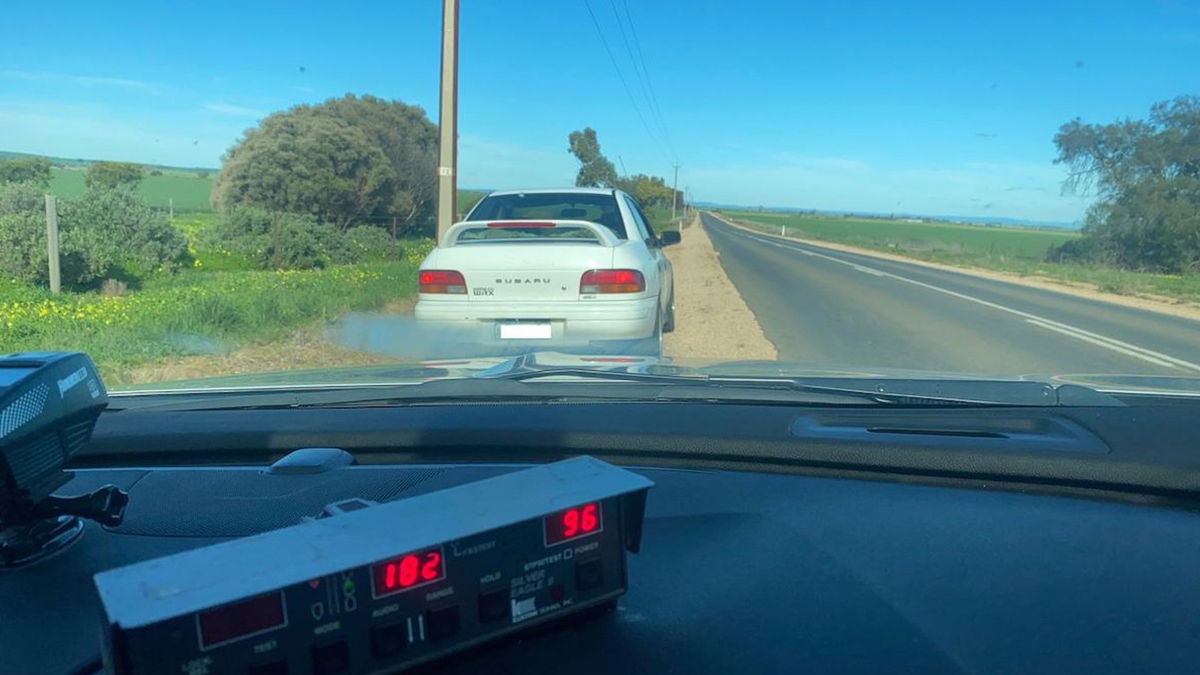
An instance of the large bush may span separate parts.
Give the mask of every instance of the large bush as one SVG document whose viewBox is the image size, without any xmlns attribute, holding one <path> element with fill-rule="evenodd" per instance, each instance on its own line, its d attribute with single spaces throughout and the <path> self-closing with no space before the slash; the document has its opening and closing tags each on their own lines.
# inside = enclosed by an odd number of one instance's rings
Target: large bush
<svg viewBox="0 0 1200 675">
<path fill-rule="evenodd" d="M 108 277 L 140 279 L 164 268 L 168 269 L 179 263 L 186 253 L 186 241 L 163 214 L 151 210 L 136 194 L 124 189 L 88 191 L 76 200 L 58 200 L 61 278 L 64 285 L 77 287 L 93 285 Z M 28 183 L 0 185 L 0 275 L 42 286 L 48 282 L 48 269 L 44 196 L 37 185 Z"/>
<path fill-rule="evenodd" d="M 369 222 L 385 222 L 394 218 L 401 227 L 432 226 L 436 194 L 436 128 L 419 107 L 369 96 L 349 95 L 314 106 L 302 105 L 268 116 L 227 151 L 212 194 L 213 204 L 224 213 L 236 206 L 251 206 L 279 212 L 307 213 L 342 230 Z"/>
</svg>

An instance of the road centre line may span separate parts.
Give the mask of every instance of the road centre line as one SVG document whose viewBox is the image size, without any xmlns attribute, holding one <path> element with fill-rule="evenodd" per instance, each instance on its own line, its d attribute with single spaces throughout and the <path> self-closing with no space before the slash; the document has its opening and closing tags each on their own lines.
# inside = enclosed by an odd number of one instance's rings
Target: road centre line
<svg viewBox="0 0 1200 675">
<path fill-rule="evenodd" d="M 1026 319 L 1027 323 L 1093 344 L 1107 348 L 1160 366 L 1178 369 L 1177 365 L 1142 353 L 1113 344 L 1097 338 L 1032 319 Z"/>
<path fill-rule="evenodd" d="M 731 235 L 740 236 L 759 242 L 821 258 L 862 271 L 872 270 L 871 273 L 881 277 L 887 277 L 978 304 L 1023 318 L 1028 323 L 1066 335 L 1129 356 L 1167 367 L 1188 369 L 1200 372 L 1200 364 L 1191 362 L 1108 337 L 1067 324 L 927 283 L 817 252 L 804 249 L 797 243 L 784 243 L 745 233 L 729 231 Z"/>
</svg>

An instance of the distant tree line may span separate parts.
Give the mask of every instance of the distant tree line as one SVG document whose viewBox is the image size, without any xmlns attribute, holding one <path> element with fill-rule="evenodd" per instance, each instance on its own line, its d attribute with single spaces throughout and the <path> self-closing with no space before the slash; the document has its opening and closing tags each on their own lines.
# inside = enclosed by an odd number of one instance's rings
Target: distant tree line
<svg viewBox="0 0 1200 675">
<path fill-rule="evenodd" d="M 630 194 L 645 208 L 661 205 L 669 206 L 674 198 L 682 205 L 682 197 L 660 177 L 641 174 L 622 176 L 618 174 L 612 162 L 602 154 L 595 129 L 587 127 L 581 130 L 571 132 L 568 137 L 569 152 L 574 155 L 581 165 L 576 177 L 575 185 L 581 187 L 610 187 L 620 189 Z"/>
<path fill-rule="evenodd" d="M 1077 118 L 1063 125 L 1054 139 L 1059 152 L 1056 162 L 1066 165 L 1069 171 L 1065 189 L 1079 192 L 1094 191 L 1097 197 L 1086 216 L 1082 237 L 1048 251 L 1051 262 L 1092 262 L 1133 270 L 1178 274 L 1200 272 L 1200 97 L 1186 96 L 1153 105 L 1147 120 L 1127 119 L 1108 124 L 1088 124 Z"/>
</svg>

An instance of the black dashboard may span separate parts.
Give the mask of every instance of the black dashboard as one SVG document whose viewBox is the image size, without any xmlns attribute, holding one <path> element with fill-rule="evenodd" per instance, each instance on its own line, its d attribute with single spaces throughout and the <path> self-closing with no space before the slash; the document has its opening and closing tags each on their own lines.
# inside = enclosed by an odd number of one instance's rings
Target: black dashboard
<svg viewBox="0 0 1200 675">
<path fill-rule="evenodd" d="M 628 590 L 614 609 L 489 646 L 425 667 L 436 672 L 1193 672 L 1200 670 L 1200 522 L 1195 501 L 1200 485 L 1192 407 L 1184 404 L 1097 408 L 906 411 L 751 405 L 594 403 L 391 407 L 191 412 L 140 412 L 136 407 L 103 414 L 91 445 L 75 458 L 75 478 L 58 492 L 75 495 L 112 482 L 131 494 L 125 521 L 114 528 L 92 524 L 74 546 L 34 566 L 1 572 L 3 672 L 26 673 L 86 671 L 99 655 L 101 635 L 92 575 L 118 566 L 294 524 L 350 497 L 387 503 L 569 456 L 592 453 L 653 480 L 647 504 L 641 551 L 628 557 Z M 350 450 L 361 464 L 308 474 L 274 475 L 263 469 L 290 450 L 324 444 Z"/>
</svg>

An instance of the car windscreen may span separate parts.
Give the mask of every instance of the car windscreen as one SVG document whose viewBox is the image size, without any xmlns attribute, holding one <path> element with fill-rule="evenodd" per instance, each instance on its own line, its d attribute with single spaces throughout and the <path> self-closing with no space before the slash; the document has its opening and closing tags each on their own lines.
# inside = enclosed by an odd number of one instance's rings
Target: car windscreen
<svg viewBox="0 0 1200 675">
<path fill-rule="evenodd" d="M 490 195 L 481 200 L 468 216 L 468 220 L 581 220 L 592 222 L 610 228 L 620 240 L 627 238 L 623 221 L 614 194 L 592 193 L 564 193 L 515 193 Z M 542 231 L 530 230 L 530 236 L 562 236 L 551 229 Z"/>
</svg>

